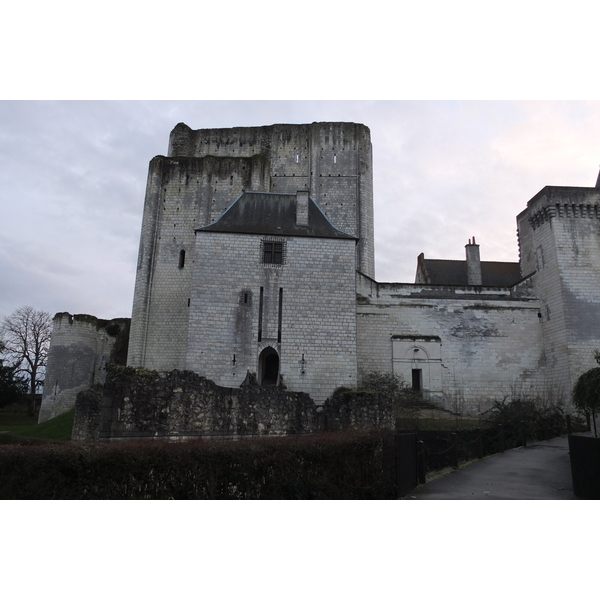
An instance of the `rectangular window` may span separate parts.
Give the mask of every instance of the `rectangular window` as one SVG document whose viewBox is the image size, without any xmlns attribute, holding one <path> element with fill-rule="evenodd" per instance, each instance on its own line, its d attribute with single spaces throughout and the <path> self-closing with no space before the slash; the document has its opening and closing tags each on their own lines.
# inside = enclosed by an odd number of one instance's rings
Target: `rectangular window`
<svg viewBox="0 0 600 600">
<path fill-rule="evenodd" d="M 266 237 L 261 240 L 260 249 L 260 256 L 259 260 L 265 265 L 282 266 L 286 263 L 286 239 L 278 237 Z"/>
<path fill-rule="evenodd" d="M 272 242 L 265 241 L 263 244 L 263 264 L 283 264 L 283 242 Z"/>
</svg>

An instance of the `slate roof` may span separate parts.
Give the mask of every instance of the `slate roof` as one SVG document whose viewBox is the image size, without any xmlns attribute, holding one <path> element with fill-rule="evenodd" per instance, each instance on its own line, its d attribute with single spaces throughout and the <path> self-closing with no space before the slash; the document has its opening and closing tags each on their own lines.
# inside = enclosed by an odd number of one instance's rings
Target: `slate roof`
<svg viewBox="0 0 600 600">
<path fill-rule="evenodd" d="M 296 225 L 296 194 L 286 194 L 245 191 L 222 216 L 212 224 L 195 230 L 199 232 L 244 233 L 267 235 L 333 238 L 358 240 L 358 238 L 336 229 L 310 197 L 308 201 L 308 226 Z"/>
<path fill-rule="evenodd" d="M 467 266 L 466 261 L 454 260 L 424 259 L 427 283 L 435 285 L 448 285 L 467 286 Z M 481 261 L 482 285 L 492 287 L 511 287 L 521 280 L 520 267 L 518 262 L 491 262 Z"/>
</svg>

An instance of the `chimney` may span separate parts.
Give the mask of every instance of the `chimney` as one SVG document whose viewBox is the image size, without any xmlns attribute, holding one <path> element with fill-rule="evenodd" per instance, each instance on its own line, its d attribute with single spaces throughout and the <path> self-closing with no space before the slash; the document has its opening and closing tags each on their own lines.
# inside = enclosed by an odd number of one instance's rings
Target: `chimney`
<svg viewBox="0 0 600 600">
<path fill-rule="evenodd" d="M 482 281 L 481 266 L 479 246 L 475 242 L 474 236 L 465 247 L 466 251 L 467 277 L 467 284 L 470 286 L 478 286 L 482 285 Z"/>
<path fill-rule="evenodd" d="M 308 190 L 298 190 L 296 194 L 296 225 L 301 226 L 308 226 L 308 216 L 309 198 L 309 194 Z"/>
</svg>

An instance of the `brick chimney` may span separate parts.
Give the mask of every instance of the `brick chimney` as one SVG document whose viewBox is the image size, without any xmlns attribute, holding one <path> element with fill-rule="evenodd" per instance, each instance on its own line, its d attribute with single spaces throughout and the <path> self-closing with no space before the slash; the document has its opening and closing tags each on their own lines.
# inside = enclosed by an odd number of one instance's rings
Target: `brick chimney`
<svg viewBox="0 0 600 600">
<path fill-rule="evenodd" d="M 482 281 L 481 266 L 479 245 L 475 244 L 475 238 L 473 237 L 465 247 L 466 251 L 467 277 L 467 284 L 470 286 L 478 286 L 482 285 Z"/>
<path fill-rule="evenodd" d="M 309 194 L 308 190 L 298 190 L 296 194 L 296 225 L 301 226 L 308 226 L 308 216 L 309 198 Z"/>
</svg>

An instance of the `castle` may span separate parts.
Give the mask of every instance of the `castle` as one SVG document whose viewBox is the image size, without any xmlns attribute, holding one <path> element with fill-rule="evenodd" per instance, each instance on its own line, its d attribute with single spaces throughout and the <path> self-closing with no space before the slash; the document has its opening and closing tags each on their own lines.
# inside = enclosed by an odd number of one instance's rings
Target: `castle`
<svg viewBox="0 0 600 600">
<path fill-rule="evenodd" d="M 102 382 L 106 365 L 128 342 L 127 365 L 156 371 L 189 370 L 228 388 L 239 387 L 250 374 L 263 386 L 281 386 L 307 394 L 320 405 L 339 387 L 357 387 L 362 374 L 375 370 L 395 373 L 443 407 L 467 414 L 484 412 L 492 400 L 515 393 L 567 399 L 576 377 L 594 365 L 593 354 L 600 344 L 600 182 L 594 188 L 545 186 L 517 217 L 520 262 L 482 262 L 475 238 L 467 241 L 465 261 L 434 260 L 418 256 L 415 283 L 380 283 L 374 277 L 372 154 L 369 128 L 356 123 L 331 123 L 195 130 L 180 122 L 170 134 L 168 155 L 153 158 L 149 167 L 130 331 L 128 320 L 101 321 L 90 316 L 56 314 L 40 418 L 42 422 L 74 406 L 76 392 Z"/>
</svg>

